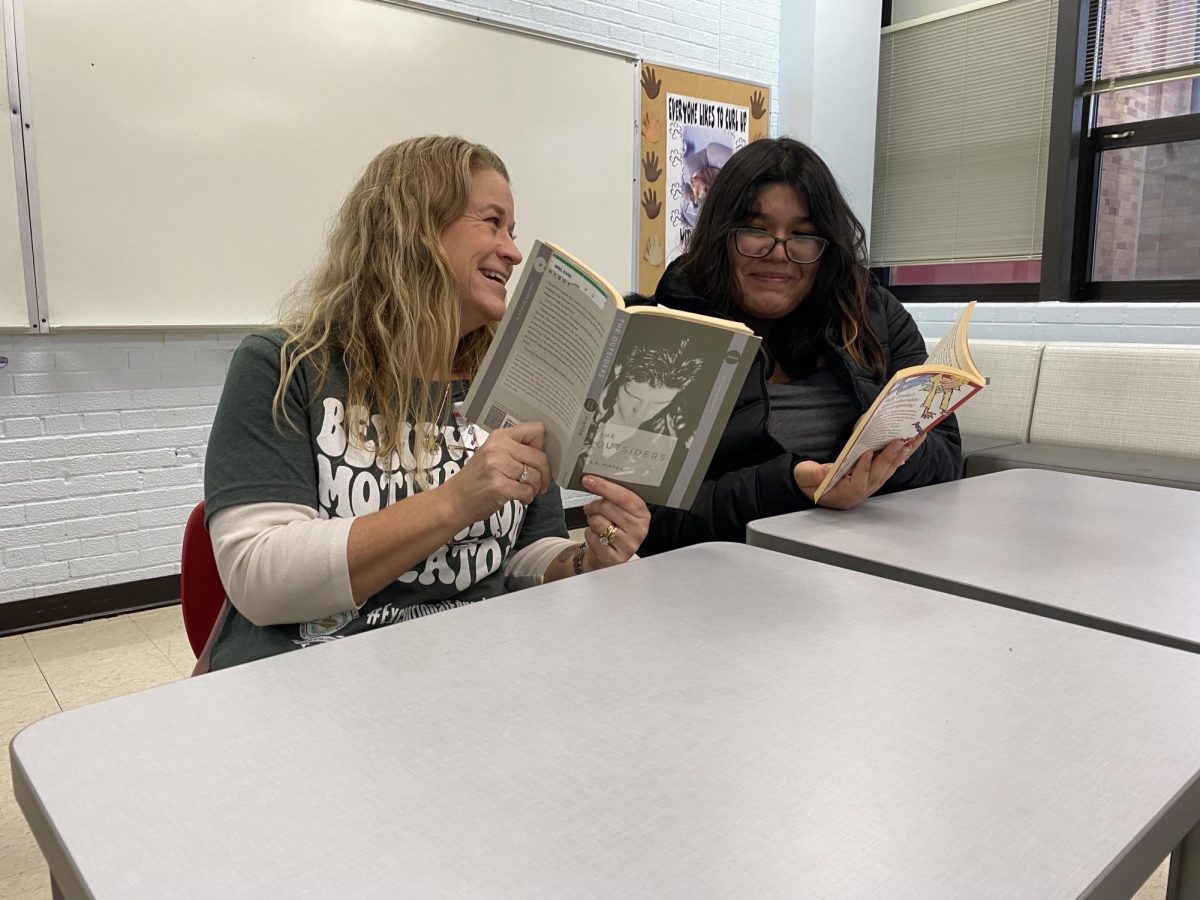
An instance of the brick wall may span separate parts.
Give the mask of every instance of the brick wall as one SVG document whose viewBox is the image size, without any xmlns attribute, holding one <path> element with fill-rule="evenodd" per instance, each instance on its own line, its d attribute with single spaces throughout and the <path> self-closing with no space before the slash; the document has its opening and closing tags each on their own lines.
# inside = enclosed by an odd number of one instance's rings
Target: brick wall
<svg viewBox="0 0 1200 900">
<path fill-rule="evenodd" d="M 470 3 L 459 0 L 426 0 L 430 5 L 518 25 L 536 31 L 568 37 L 627 52 L 660 63 L 716 73 L 764 83 L 775 87 L 778 73 L 780 0 L 585 0 L 551 0 L 547 2 L 524 2 L 520 0 L 479 0 Z"/>
<path fill-rule="evenodd" d="M 242 333 L 104 333 L 63 335 L 0 335 L 0 445 L 0 603 L 177 573 L 183 522 L 193 505 L 201 499 L 204 450 L 228 361 Z"/>
<path fill-rule="evenodd" d="M 0 603 L 177 573 L 183 523 L 192 506 L 201 499 L 204 449 L 229 358 L 242 333 L 99 332 L 41 336 L 0 334 L 0 356 L 8 360 L 0 370 Z M 469 3 L 440 0 L 441 7 L 617 49 L 661 63 L 748 79 L 777 87 L 780 0 L 680 0 L 676 2 L 563 0 L 536 3 L 505 0 Z"/>
<path fill-rule="evenodd" d="M 1120 304 L 1114 303 L 980 303 L 972 315 L 970 334 L 972 338 L 1006 340 L 1114 342 L 1200 344 L 1200 303 L 1166 303 Z M 926 337 L 940 337 L 963 309 L 963 303 L 938 303 L 934 304 L 911 304 L 907 307 Z"/>
</svg>

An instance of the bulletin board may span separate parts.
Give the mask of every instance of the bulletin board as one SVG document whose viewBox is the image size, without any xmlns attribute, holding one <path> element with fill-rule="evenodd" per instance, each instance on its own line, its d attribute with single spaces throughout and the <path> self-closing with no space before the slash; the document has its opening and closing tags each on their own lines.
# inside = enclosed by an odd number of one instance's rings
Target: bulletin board
<svg viewBox="0 0 1200 900">
<path fill-rule="evenodd" d="M 640 103 L 638 289 L 642 294 L 652 294 L 666 266 L 684 251 L 711 181 L 733 152 L 769 134 L 770 89 L 761 85 L 642 62 L 640 76 Z"/>
</svg>

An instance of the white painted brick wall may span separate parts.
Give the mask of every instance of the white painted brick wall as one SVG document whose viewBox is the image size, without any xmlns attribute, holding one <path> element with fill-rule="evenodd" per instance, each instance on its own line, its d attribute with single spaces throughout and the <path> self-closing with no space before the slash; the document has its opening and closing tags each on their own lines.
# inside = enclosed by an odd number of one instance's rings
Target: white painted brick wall
<svg viewBox="0 0 1200 900">
<path fill-rule="evenodd" d="M 205 445 L 228 362 L 242 333 L 103 333 L 92 334 L 0 335 L 0 356 L 6 357 L 0 391 L 0 603 L 176 573 L 184 522 L 193 505 L 201 499 Z"/>
<path fill-rule="evenodd" d="M 973 313 L 970 328 L 970 337 L 981 339 L 1200 344 L 1200 303 L 1150 303 L 1128 304 L 1102 303 L 979 303 Z M 964 303 L 914 304 L 906 306 L 926 337 L 940 337 L 963 309 Z"/>
<path fill-rule="evenodd" d="M 745 79 L 769 85 L 775 98 L 778 74 L 780 3 L 787 0 L 592 0 L 551 0 L 547 2 L 527 3 L 514 0 L 427 0 L 430 5 L 503 22 L 536 31 L 575 39 L 625 52 L 654 62 Z M 772 123 L 776 112 L 773 99 Z"/>
</svg>

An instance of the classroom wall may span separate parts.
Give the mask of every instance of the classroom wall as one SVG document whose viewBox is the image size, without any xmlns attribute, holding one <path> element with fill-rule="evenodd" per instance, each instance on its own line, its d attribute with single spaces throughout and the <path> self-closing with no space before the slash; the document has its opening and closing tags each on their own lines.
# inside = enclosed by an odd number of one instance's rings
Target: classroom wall
<svg viewBox="0 0 1200 900">
<path fill-rule="evenodd" d="M 480 16 L 543 32 L 630 52 L 651 61 L 764 83 L 776 89 L 779 59 L 780 0 L 545 0 L 536 3 L 523 0 L 425 0 L 427 5 Z"/>
<path fill-rule="evenodd" d="M 230 356 L 242 332 L 126 332 L 0 336 L 0 401 L 0 603 L 177 573 L 183 523 L 192 506 L 201 499 L 203 461 L 208 432 Z M 780 0 L 611 0 L 603 3 L 579 0 L 457 2 L 436 0 L 431 5 L 630 52 L 652 61 L 756 81 L 778 88 Z"/>
<path fill-rule="evenodd" d="M 1150 303 L 1130 304 L 1106 303 L 979 303 L 972 315 L 970 331 L 971 338 L 1009 340 L 1200 344 L 1200 303 Z M 965 303 L 908 304 L 907 308 L 926 337 L 941 337 L 965 306 Z"/>
<path fill-rule="evenodd" d="M 880 0 L 840 0 L 836 3 L 782 3 L 781 36 L 780 72 L 778 134 L 794 137 L 808 143 L 825 159 L 869 237 L 871 225 L 880 44 L 878 31 Z M 875 27 L 863 27 L 863 23 L 874 21 Z M 846 109 L 856 110 L 856 115 L 846 115 Z"/>
<path fill-rule="evenodd" d="M 0 335 L 0 356 L 8 360 L 0 372 L 0 603 L 178 573 L 182 526 L 192 506 L 200 500 L 205 443 L 229 359 L 242 333 L 107 332 L 69 335 Z"/>
<path fill-rule="evenodd" d="M 0 453 L 0 603 L 177 573 L 182 525 L 190 508 L 200 499 L 204 447 L 227 364 L 241 332 L 110 332 L 41 336 L 0 334 Z M 443 0 L 436 5 L 626 50 L 659 62 L 764 82 L 779 96 L 779 59 L 798 48 L 779 41 L 783 0 L 679 0 L 670 4 L 640 0 L 557 0 L 536 4 L 514 0 L 462 3 Z M 984 304 L 976 309 L 971 333 L 979 338 L 1200 343 L 1200 305 L 1166 304 Z M 962 304 L 911 305 L 911 312 L 928 336 L 941 335 Z M 848 131 L 874 126 L 874 108 L 838 107 Z M 848 194 L 870 197 L 872 173 L 838 171 Z M 861 33 L 877 36 L 880 18 L 853 4 Z M 811 116 L 818 98 L 800 96 L 795 102 Z"/>
</svg>

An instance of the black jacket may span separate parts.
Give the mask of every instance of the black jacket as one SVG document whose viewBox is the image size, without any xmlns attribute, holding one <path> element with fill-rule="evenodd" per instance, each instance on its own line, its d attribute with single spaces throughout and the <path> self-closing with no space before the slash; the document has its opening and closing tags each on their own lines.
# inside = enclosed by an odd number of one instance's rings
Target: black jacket
<svg viewBox="0 0 1200 900">
<path fill-rule="evenodd" d="M 651 526 L 638 554 L 650 555 L 677 547 L 715 540 L 744 542 L 747 524 L 756 519 L 809 508 L 814 506 L 796 485 L 791 470 L 802 458 L 784 450 L 768 431 L 769 409 L 764 353 L 760 350 L 743 386 L 703 484 L 690 511 L 651 506 Z M 891 293 L 873 285 L 868 296 L 871 325 L 884 350 L 887 375 L 882 382 L 858 365 L 838 344 L 835 336 L 827 336 L 828 351 L 842 364 L 839 369 L 865 413 L 886 382 L 897 370 L 924 362 L 927 356 L 922 336 L 911 316 Z M 929 432 L 924 443 L 878 492 L 885 493 L 956 479 L 961 476 L 961 439 L 953 414 Z M 656 289 L 653 303 L 702 314 L 720 316 L 711 302 L 693 292 L 677 262 L 670 266 Z M 842 439 L 848 438 L 853 422 Z"/>
</svg>

